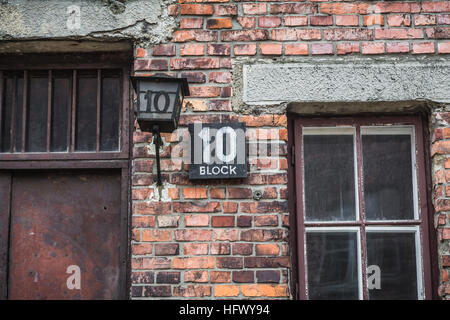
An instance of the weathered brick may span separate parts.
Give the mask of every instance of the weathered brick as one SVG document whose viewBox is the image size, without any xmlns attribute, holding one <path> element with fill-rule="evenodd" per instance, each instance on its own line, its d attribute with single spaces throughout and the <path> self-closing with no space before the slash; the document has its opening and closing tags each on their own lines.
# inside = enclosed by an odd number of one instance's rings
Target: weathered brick
<svg viewBox="0 0 450 320">
<path fill-rule="evenodd" d="M 199 56 L 204 55 L 205 51 L 205 45 L 203 44 L 185 44 L 180 47 L 180 55 L 183 56 Z"/>
<path fill-rule="evenodd" d="M 314 55 L 329 55 L 334 54 L 334 48 L 332 43 L 313 43 L 311 46 L 311 53 Z"/>
<path fill-rule="evenodd" d="M 304 43 L 295 43 L 291 44 L 285 44 L 285 54 L 288 55 L 307 55 L 308 53 L 308 44 Z"/>
<path fill-rule="evenodd" d="M 214 296 L 217 297 L 235 297 L 239 295 L 239 286 L 235 285 L 216 285 L 214 288 Z"/>
<path fill-rule="evenodd" d="M 176 284 L 180 282 L 180 272 L 159 272 L 156 277 L 156 283 L 161 284 Z"/>
<path fill-rule="evenodd" d="M 135 57 L 138 58 L 144 58 L 146 55 L 146 50 L 143 48 L 136 48 L 136 52 Z"/>
<path fill-rule="evenodd" d="M 388 15 L 387 18 L 387 22 L 390 27 L 399 27 L 410 26 L 411 24 L 411 16 L 408 14 L 397 14 L 393 15 Z"/>
<path fill-rule="evenodd" d="M 173 295 L 176 297 L 206 297 L 211 296 L 211 290 L 212 292 L 211 286 L 207 285 L 185 285 L 187 286 L 174 287 L 173 291 Z"/>
<path fill-rule="evenodd" d="M 144 286 L 142 290 L 143 290 L 143 296 L 146 297 L 170 297 L 171 295 L 171 287 L 167 285 L 168 286 Z"/>
<path fill-rule="evenodd" d="M 239 230 L 231 229 L 217 229 L 213 231 L 213 240 L 216 241 L 235 241 L 239 240 Z"/>
<path fill-rule="evenodd" d="M 243 259 L 238 257 L 217 257 L 216 260 L 217 268 L 230 269 L 242 269 L 243 267 Z"/>
<path fill-rule="evenodd" d="M 358 26 L 359 24 L 359 16 L 355 15 L 339 15 L 335 16 L 335 22 L 337 26 Z"/>
<path fill-rule="evenodd" d="M 318 12 L 318 6 L 317 4 L 305 3 L 285 3 L 283 4 L 273 4 L 270 6 L 270 10 L 271 14 L 276 14 L 280 13 L 287 14 L 285 13 L 294 14 L 313 14 Z M 327 13 L 325 12 L 321 11 L 323 12 L 321 13 Z"/>
<path fill-rule="evenodd" d="M 212 83 L 231 83 L 231 73 L 229 72 L 210 72 L 209 77 L 209 82 Z"/>
<path fill-rule="evenodd" d="M 313 26 L 328 26 L 333 25 L 333 16 L 328 15 L 326 16 L 310 16 L 310 25 Z"/>
<path fill-rule="evenodd" d="M 280 271 L 276 270 L 257 270 L 256 273 L 256 278 L 258 283 L 279 283 L 280 279 Z"/>
<path fill-rule="evenodd" d="M 278 245 L 276 244 L 256 244 L 255 247 L 255 252 L 257 256 L 275 256 L 279 254 L 280 253 L 280 249 Z"/>
<path fill-rule="evenodd" d="M 275 28 L 280 26 L 282 21 L 281 18 L 282 17 L 272 16 L 264 16 L 258 18 L 258 26 L 261 28 Z"/>
<path fill-rule="evenodd" d="M 171 203 L 169 202 L 141 202 L 137 203 L 134 203 L 133 206 L 134 208 L 133 213 L 136 214 L 169 214 L 171 211 Z"/>
<path fill-rule="evenodd" d="M 302 40 L 320 40 L 322 36 L 321 34 L 321 30 L 317 29 L 295 29 L 289 28 L 291 29 L 275 29 L 271 31 L 271 40 L 281 41 Z"/>
<path fill-rule="evenodd" d="M 277 226 L 278 224 L 278 216 L 276 215 L 263 215 L 259 216 L 255 216 L 254 221 L 254 223 L 256 227 L 267 226 Z"/>
<path fill-rule="evenodd" d="M 383 54 L 385 51 L 385 43 L 383 42 L 363 42 L 361 46 L 361 50 L 362 54 Z"/>
<path fill-rule="evenodd" d="M 249 297 L 288 297 L 289 293 L 288 289 L 286 285 L 280 285 L 258 284 L 249 284 L 247 285 L 242 285 L 241 290 L 243 295 Z"/>
<path fill-rule="evenodd" d="M 132 272 L 131 275 L 131 280 L 133 284 L 150 284 L 154 283 L 154 272 Z"/>
<path fill-rule="evenodd" d="M 207 255 L 208 253 L 208 244 L 206 243 L 186 243 L 183 245 L 183 249 L 184 255 Z"/>
<path fill-rule="evenodd" d="M 187 257 L 182 258 L 174 258 L 173 263 L 173 269 L 211 269 L 215 267 L 215 264 L 214 257 Z"/>
<path fill-rule="evenodd" d="M 250 216 L 238 216 L 237 219 L 237 226 L 240 227 L 251 227 L 252 223 L 252 217 Z"/>
<path fill-rule="evenodd" d="M 219 63 L 219 59 L 217 58 L 173 58 L 175 59 L 171 59 L 171 67 L 173 70 L 190 69 L 212 69 L 219 68 L 220 64 Z"/>
<path fill-rule="evenodd" d="M 306 16 L 285 16 L 284 18 L 284 22 L 285 26 L 306 26 L 308 23 L 308 17 Z"/>
<path fill-rule="evenodd" d="M 171 44 L 160 44 L 152 47 L 152 55 L 155 56 L 173 56 L 176 54 L 175 45 Z"/>
<path fill-rule="evenodd" d="M 261 52 L 261 54 L 264 55 L 281 55 L 282 53 L 282 44 L 280 43 L 262 43 L 259 45 Z"/>
<path fill-rule="evenodd" d="M 266 13 L 267 11 L 267 5 L 264 3 L 251 3 L 253 4 L 244 3 L 242 6 L 244 14 L 249 15 L 261 15 Z"/>
<path fill-rule="evenodd" d="M 366 26 L 380 25 L 384 25 L 384 16 L 379 14 L 371 14 L 373 15 L 369 15 L 363 16 L 363 25 Z"/>
<path fill-rule="evenodd" d="M 173 208 L 174 212 L 185 213 L 211 213 L 220 212 L 221 210 L 220 203 L 218 202 L 206 202 L 198 201 L 194 202 L 193 201 L 189 202 L 174 202 L 173 204 Z"/>
<path fill-rule="evenodd" d="M 134 227 L 139 227 L 146 228 L 150 228 L 155 226 L 155 217 L 153 216 L 133 216 L 132 221 L 133 228 Z"/>
<path fill-rule="evenodd" d="M 408 53 L 410 49 L 409 48 L 409 43 L 407 42 L 388 42 L 387 44 L 387 48 L 386 48 L 388 53 Z"/>
<path fill-rule="evenodd" d="M 432 42 L 425 42 L 421 43 L 413 43 L 412 46 L 412 50 L 413 54 L 419 54 L 434 53 L 435 51 L 434 43 Z"/>
<path fill-rule="evenodd" d="M 213 216 L 211 219 L 211 223 L 212 227 L 234 227 L 235 223 L 235 217 L 233 216 Z"/>
<path fill-rule="evenodd" d="M 251 229 L 249 230 L 241 231 L 241 241 L 275 241 L 283 239 L 284 235 L 282 230 L 278 229 Z"/>
<path fill-rule="evenodd" d="M 450 3 L 447 1 L 428 1 L 426 2 L 422 2 L 422 12 L 431 12 L 429 13 L 438 12 L 450 12 Z"/>
<path fill-rule="evenodd" d="M 147 255 L 152 254 L 153 246 L 153 244 L 149 243 L 133 243 L 132 246 L 132 251 L 133 255 Z"/>
<path fill-rule="evenodd" d="M 373 31 L 369 29 L 359 28 L 333 28 L 329 29 L 324 29 L 324 36 L 325 40 L 337 41 L 346 40 L 373 40 Z"/>
<path fill-rule="evenodd" d="M 414 25 L 416 26 L 431 25 L 435 25 L 436 23 L 436 16 L 434 15 L 415 15 L 414 18 Z"/>
<path fill-rule="evenodd" d="M 272 268 L 289 267 L 289 257 L 246 257 L 244 258 L 245 268 Z"/>
<path fill-rule="evenodd" d="M 202 72 L 182 72 L 181 75 L 181 77 L 186 78 L 189 83 L 205 83 L 206 81 L 206 75 Z M 183 101 L 188 101 L 192 102 L 194 100 L 186 99 Z"/>
<path fill-rule="evenodd" d="M 238 14 L 238 10 L 236 5 L 232 4 L 230 5 L 215 5 L 215 14 L 218 16 L 235 16 Z"/>
<path fill-rule="evenodd" d="M 190 97 L 199 97 L 206 98 L 217 97 L 221 96 L 221 88 L 219 87 L 208 86 L 196 87 L 191 86 L 189 89 L 190 89 Z"/>
<path fill-rule="evenodd" d="M 137 71 L 153 71 L 168 70 L 168 61 L 165 59 L 142 59 L 140 60 L 135 60 L 134 65 L 134 70 Z"/>
<path fill-rule="evenodd" d="M 447 54 L 450 53 L 450 42 L 444 42 L 442 43 L 438 43 L 438 52 L 443 54 Z"/>
<path fill-rule="evenodd" d="M 151 270 L 156 269 L 169 269 L 171 264 L 170 260 L 166 258 L 162 257 L 157 257 L 159 258 L 142 258 L 142 266 L 139 268 L 132 268 L 135 269 Z"/>
<path fill-rule="evenodd" d="M 159 216 L 157 217 L 158 225 L 159 228 L 173 228 L 178 226 L 178 223 L 180 218 L 179 216 L 165 215 L 163 216 Z"/>
<path fill-rule="evenodd" d="M 209 281 L 208 271 L 200 271 L 194 270 L 196 271 L 185 271 L 184 274 L 184 281 L 187 282 L 205 283 Z"/>
<path fill-rule="evenodd" d="M 194 229 L 184 229 L 180 230 L 175 230 L 174 233 L 174 240 L 181 241 L 210 241 L 212 238 L 212 231 L 210 230 Z"/>
<path fill-rule="evenodd" d="M 390 29 L 385 28 L 381 28 L 379 29 L 375 29 L 375 39 L 418 39 L 423 38 L 423 29 L 408 28 Z"/>
<path fill-rule="evenodd" d="M 231 18 L 216 18 L 214 19 L 209 19 L 206 21 L 206 25 L 207 29 L 228 29 L 232 28 L 232 22 Z"/>
<path fill-rule="evenodd" d="M 244 30 L 221 31 L 221 40 L 224 41 L 252 41 L 267 40 L 268 38 L 268 34 L 267 30 L 263 30 L 259 29 L 247 30 L 248 29 Z"/>
<path fill-rule="evenodd" d="M 359 3 L 355 4 L 349 3 L 323 3 L 320 5 L 320 9 L 321 13 L 326 14 L 365 14 L 368 12 L 369 4 L 367 3 Z"/>
<path fill-rule="evenodd" d="M 228 198 L 231 199 L 251 199 L 252 197 L 252 190 L 249 188 L 241 188 L 229 187 L 228 190 Z"/>
<path fill-rule="evenodd" d="M 217 31 L 205 30 L 176 30 L 173 37 L 175 42 L 186 42 L 190 41 L 209 42 L 217 41 L 218 37 L 218 35 Z"/>
<path fill-rule="evenodd" d="M 197 187 L 193 187 L 195 188 L 184 188 L 182 192 L 185 199 L 206 199 L 207 197 L 207 188 Z"/>
<path fill-rule="evenodd" d="M 229 255 L 231 251 L 231 247 L 230 243 L 211 243 L 211 246 L 210 253 L 214 255 Z"/>
<path fill-rule="evenodd" d="M 429 39 L 449 39 L 450 37 L 450 27 L 435 27 L 433 28 L 426 28 L 426 34 Z"/>
<path fill-rule="evenodd" d="M 231 282 L 231 272 L 229 271 L 211 271 L 210 275 L 211 281 L 210 279 L 211 283 L 227 283 Z"/>
<path fill-rule="evenodd" d="M 255 28 L 256 24 L 256 17 L 237 17 L 237 21 L 241 26 L 244 29 L 251 29 Z"/>
<path fill-rule="evenodd" d="M 278 213 L 287 212 L 288 209 L 286 201 L 271 201 L 269 202 L 241 202 L 240 205 L 240 209 L 242 213 Z"/>
<path fill-rule="evenodd" d="M 256 44 L 238 44 L 234 45 L 233 51 L 235 55 L 256 55 L 256 48 L 257 50 Z"/>
<path fill-rule="evenodd" d="M 159 241 L 170 241 L 171 239 L 171 234 L 172 234 L 170 230 L 147 229 L 146 229 L 142 231 L 142 241 L 148 242 Z"/>
<path fill-rule="evenodd" d="M 254 281 L 254 272 L 252 271 L 233 271 L 232 276 L 233 282 L 240 283 L 253 283 Z"/>
<path fill-rule="evenodd" d="M 181 18 L 180 21 L 180 29 L 200 29 L 203 27 L 203 23 L 204 19 L 202 18 Z"/>
<path fill-rule="evenodd" d="M 437 15 L 437 24 L 444 25 L 450 25 L 450 14 L 444 14 L 440 15 Z M 433 17 L 435 16 L 431 16 L 429 17 Z"/>
<path fill-rule="evenodd" d="M 212 5 L 206 4 L 181 4 L 180 7 L 180 11 L 181 15 L 212 15 L 214 11 L 214 7 Z"/>
</svg>

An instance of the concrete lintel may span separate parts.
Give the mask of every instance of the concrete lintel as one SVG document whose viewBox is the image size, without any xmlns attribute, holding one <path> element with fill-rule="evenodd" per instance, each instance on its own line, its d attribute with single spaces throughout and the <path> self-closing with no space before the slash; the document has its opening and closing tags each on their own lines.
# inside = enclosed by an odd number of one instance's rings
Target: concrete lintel
<svg viewBox="0 0 450 320">
<path fill-rule="evenodd" d="M 320 59 L 294 63 L 267 63 L 245 64 L 243 68 L 243 104 L 256 106 L 271 105 L 287 103 L 334 103 L 367 102 L 418 101 L 431 101 L 439 103 L 450 103 L 450 60 L 440 59 L 409 59 L 385 59 L 321 60 Z"/>
</svg>

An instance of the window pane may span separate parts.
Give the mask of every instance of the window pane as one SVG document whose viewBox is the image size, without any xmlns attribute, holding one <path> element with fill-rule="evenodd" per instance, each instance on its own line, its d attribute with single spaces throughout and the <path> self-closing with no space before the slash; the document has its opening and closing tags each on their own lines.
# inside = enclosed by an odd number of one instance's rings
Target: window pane
<svg viewBox="0 0 450 320">
<path fill-rule="evenodd" d="M 308 295 L 309 299 L 358 299 L 359 295 L 358 291 L 357 236 L 357 232 L 308 232 L 306 236 L 307 254 Z"/>
<path fill-rule="evenodd" d="M 4 76 L 3 99 L 3 105 L 1 117 L 2 124 L 1 141 L 1 152 L 11 152 L 11 139 L 12 119 L 13 105 L 15 102 L 14 123 L 14 136 L 13 147 L 17 152 L 21 152 L 22 143 L 21 145 L 22 129 L 23 97 L 23 72 L 5 72 Z"/>
<path fill-rule="evenodd" d="M 305 214 L 306 220 L 313 221 L 332 221 L 355 220 L 356 215 L 355 204 L 354 150 L 353 135 L 304 135 L 304 165 L 305 197 Z"/>
<path fill-rule="evenodd" d="M 80 72 L 78 77 L 77 94 L 76 124 L 76 140 L 75 151 L 96 151 L 96 145 L 97 111 L 97 72 L 85 73 Z"/>
<path fill-rule="evenodd" d="M 413 191 L 411 149 L 411 135 L 388 135 L 363 135 L 362 140 L 364 183 L 365 214 L 368 220 L 391 220 L 414 219 Z"/>
<path fill-rule="evenodd" d="M 367 232 L 367 244 L 368 266 L 375 265 L 380 268 L 380 289 L 372 288 L 369 292 L 369 299 L 417 299 L 417 276 L 415 238 L 415 233 L 397 233 Z"/>
<path fill-rule="evenodd" d="M 118 73 L 106 72 L 105 70 L 102 82 L 102 95 L 101 120 L 100 151 L 114 151 L 119 149 L 119 131 L 120 125 L 119 121 L 120 117 L 121 101 L 120 78 Z"/>
<path fill-rule="evenodd" d="M 68 130 L 69 126 L 68 119 L 70 109 L 71 85 L 70 74 L 54 73 L 53 86 L 52 116 L 51 131 L 51 151 L 56 152 L 68 151 Z"/>
<path fill-rule="evenodd" d="M 25 150 L 28 152 L 46 152 L 47 130 L 48 95 L 48 72 L 38 74 L 36 73 L 30 75 L 28 84 L 29 86 L 27 115 L 26 138 L 26 146 Z"/>
<path fill-rule="evenodd" d="M 1 121 L 2 121 L 1 140 L 1 152 L 10 152 L 10 140 L 11 118 L 12 107 L 13 91 L 13 83 L 14 79 L 9 77 L 4 77 L 3 84 L 3 95 Z"/>
</svg>

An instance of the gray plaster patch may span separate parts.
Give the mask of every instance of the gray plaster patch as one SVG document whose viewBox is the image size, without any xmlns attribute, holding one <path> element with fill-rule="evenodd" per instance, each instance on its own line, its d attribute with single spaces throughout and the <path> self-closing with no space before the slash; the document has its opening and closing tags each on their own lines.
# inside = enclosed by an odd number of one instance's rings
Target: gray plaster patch
<svg viewBox="0 0 450 320">
<path fill-rule="evenodd" d="M 121 13 L 113 13 L 109 7 L 99 0 L 80 0 L 70 1 L 42 0 L 38 1 L 10 0 L 4 4 L 0 4 L 0 40 L 27 39 L 44 39 L 52 38 L 57 39 L 66 38 L 77 39 L 84 38 L 99 39 L 103 38 L 114 39 L 128 39 L 145 40 L 152 43 L 159 43 L 171 37 L 172 31 L 175 26 L 175 20 L 167 15 L 167 7 L 171 0 L 131 0 L 127 1 Z"/>
<path fill-rule="evenodd" d="M 325 61 L 321 60 L 292 63 L 254 64 L 247 64 L 243 66 L 243 103 L 256 106 L 282 104 L 288 102 L 306 103 L 317 102 L 331 103 L 342 102 L 417 101 L 432 101 L 440 103 L 450 103 L 450 62 L 442 59 L 386 60 L 359 59 L 350 61 Z"/>
</svg>

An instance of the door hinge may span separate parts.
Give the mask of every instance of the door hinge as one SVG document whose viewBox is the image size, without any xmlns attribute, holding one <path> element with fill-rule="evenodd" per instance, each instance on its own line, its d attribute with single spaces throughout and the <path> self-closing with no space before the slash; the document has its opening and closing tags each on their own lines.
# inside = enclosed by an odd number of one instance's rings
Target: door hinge
<svg viewBox="0 0 450 320">
<path fill-rule="evenodd" d="M 293 144 L 291 147 L 291 164 L 294 165 L 295 165 L 295 147 Z"/>
</svg>

